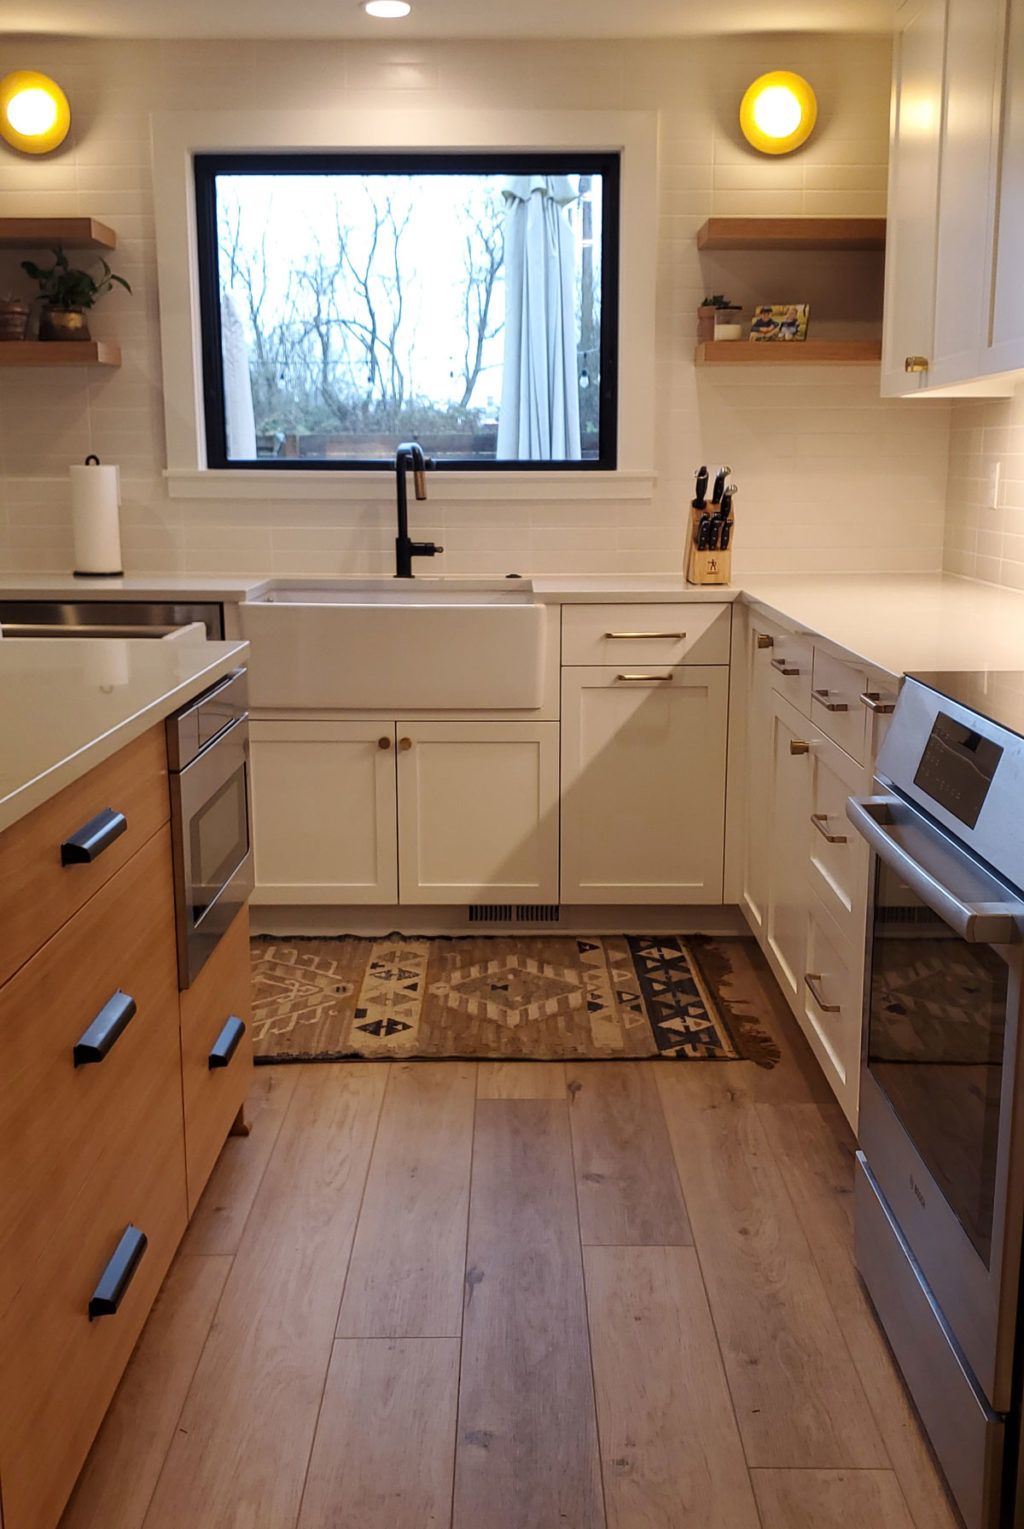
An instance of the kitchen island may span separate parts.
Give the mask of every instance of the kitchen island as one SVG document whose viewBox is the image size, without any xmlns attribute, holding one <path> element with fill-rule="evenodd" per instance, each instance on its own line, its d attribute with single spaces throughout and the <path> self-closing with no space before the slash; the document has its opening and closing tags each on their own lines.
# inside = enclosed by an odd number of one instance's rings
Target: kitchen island
<svg viewBox="0 0 1024 1529">
<path fill-rule="evenodd" d="M 246 660 L 246 646 L 234 643 L 44 640 L 0 642 L 0 1026 L 5 1062 L 0 1088 L 0 1492 L 6 1529 L 53 1529 L 221 1146 L 245 1099 L 251 1068 L 247 914 L 240 911 L 191 989 L 179 994 L 165 718 Z"/>
</svg>

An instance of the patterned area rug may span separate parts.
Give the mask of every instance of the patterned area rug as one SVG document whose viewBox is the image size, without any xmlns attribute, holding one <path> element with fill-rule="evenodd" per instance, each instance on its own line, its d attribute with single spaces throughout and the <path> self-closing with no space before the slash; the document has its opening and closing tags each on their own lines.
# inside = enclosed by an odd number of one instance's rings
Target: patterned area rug
<svg viewBox="0 0 1024 1529">
<path fill-rule="evenodd" d="M 382 940 L 351 936 L 333 938 L 261 937 L 252 940 L 255 1060 L 259 1063 L 418 1058 L 545 1060 L 597 1058 L 752 1059 L 770 1067 L 778 1057 L 776 1047 L 755 1021 L 713 995 L 694 950 L 699 941 L 670 937 L 507 937 L 417 938 L 394 934 Z M 718 952 L 711 966 L 722 970 Z"/>
</svg>

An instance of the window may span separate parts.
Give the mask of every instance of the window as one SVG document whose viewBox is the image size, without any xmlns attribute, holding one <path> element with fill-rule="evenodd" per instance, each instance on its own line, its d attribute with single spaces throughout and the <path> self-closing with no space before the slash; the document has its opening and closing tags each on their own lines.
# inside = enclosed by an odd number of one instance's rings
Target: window
<svg viewBox="0 0 1024 1529">
<path fill-rule="evenodd" d="M 207 459 L 209 467 L 334 470 L 389 464 L 400 441 L 414 439 L 447 468 L 616 467 L 619 160 L 612 153 L 387 153 L 199 154 L 195 159 Z"/>
</svg>

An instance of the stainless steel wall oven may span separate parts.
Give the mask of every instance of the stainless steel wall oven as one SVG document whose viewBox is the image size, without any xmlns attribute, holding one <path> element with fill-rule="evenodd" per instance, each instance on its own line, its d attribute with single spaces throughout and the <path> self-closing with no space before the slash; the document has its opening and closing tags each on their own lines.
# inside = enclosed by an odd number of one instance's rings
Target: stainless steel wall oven
<svg viewBox="0 0 1024 1529">
<path fill-rule="evenodd" d="M 968 1529 L 1024 1524 L 1017 1491 L 1021 1404 L 1020 1276 L 1024 1204 L 1024 1065 L 1020 1043 L 1024 950 L 1024 675 L 935 675 L 907 678 L 878 761 L 874 796 L 849 801 L 848 814 L 873 849 L 873 882 L 856 1192 L 856 1248 L 858 1265 Z"/>
<path fill-rule="evenodd" d="M 188 988 L 253 890 L 253 874 L 249 798 L 249 752 L 246 671 L 240 668 L 197 698 L 167 721 L 168 754 L 170 771 L 179 976 L 180 988 Z"/>
</svg>

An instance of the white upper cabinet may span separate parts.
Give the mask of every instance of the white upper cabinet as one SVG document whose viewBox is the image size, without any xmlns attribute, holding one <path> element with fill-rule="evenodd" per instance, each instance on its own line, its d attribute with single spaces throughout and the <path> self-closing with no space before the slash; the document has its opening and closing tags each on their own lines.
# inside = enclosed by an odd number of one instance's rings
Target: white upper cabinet
<svg viewBox="0 0 1024 1529">
<path fill-rule="evenodd" d="M 1014 207 L 1019 229 L 996 237 L 998 207 L 1012 191 L 1010 170 L 1019 172 L 1024 129 L 1017 120 L 1017 149 L 1001 136 L 1001 113 L 1012 119 L 1013 81 L 1002 87 L 1009 15 L 1021 0 L 906 0 L 900 11 L 893 84 L 882 390 L 884 397 L 919 394 L 1002 396 L 1013 390 L 1007 370 L 1024 364 L 1024 320 L 1019 290 L 1009 276 L 1024 249 L 1020 207 Z M 990 343 L 994 293 L 1003 293 L 1007 315 L 1004 327 L 1022 337 L 1000 357 Z"/>
<path fill-rule="evenodd" d="M 895 45 L 890 130 L 890 159 L 886 238 L 882 392 L 886 397 L 916 391 L 925 383 L 927 372 L 907 372 L 906 365 L 913 356 L 930 361 L 933 335 L 939 171 L 945 41 L 946 0 L 908 0 L 900 12 L 900 26 Z"/>
<path fill-rule="evenodd" d="M 1005 43 L 1005 67 L 998 137 L 997 181 L 995 218 L 997 231 L 988 347 L 983 363 L 988 372 L 1024 368 L 1024 158 L 1024 4 L 1011 0 L 1007 8 Z"/>
</svg>

